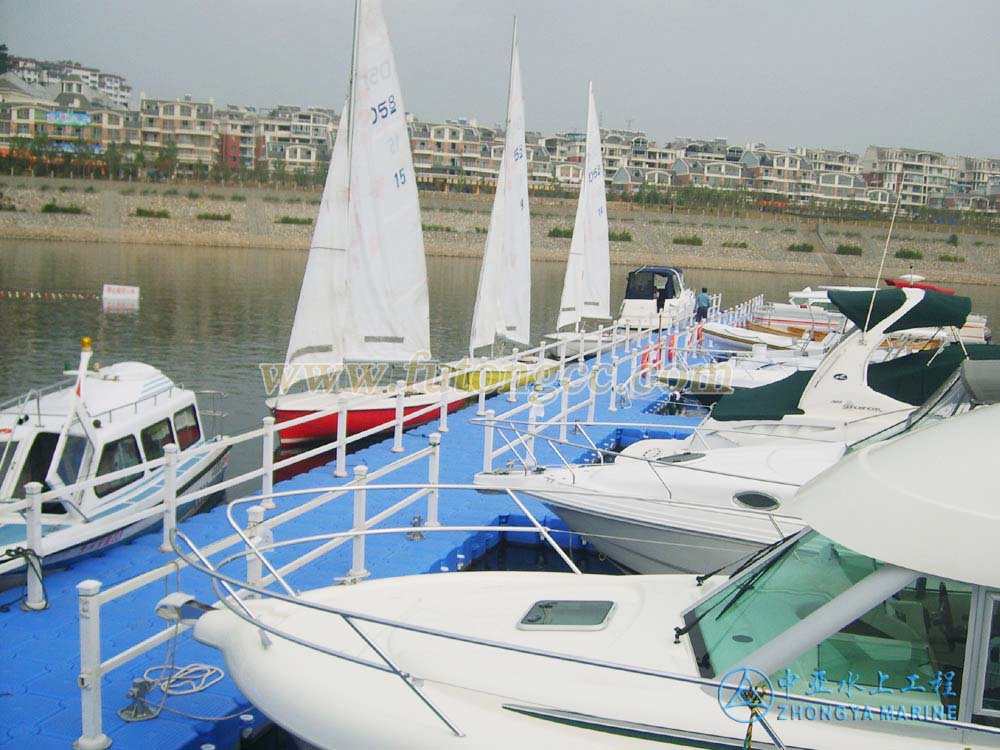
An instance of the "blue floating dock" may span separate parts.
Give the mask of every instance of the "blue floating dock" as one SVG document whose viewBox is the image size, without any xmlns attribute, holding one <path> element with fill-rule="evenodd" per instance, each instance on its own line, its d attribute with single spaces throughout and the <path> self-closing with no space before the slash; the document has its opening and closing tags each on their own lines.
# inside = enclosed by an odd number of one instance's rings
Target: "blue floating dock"
<svg viewBox="0 0 1000 750">
<path fill-rule="evenodd" d="M 0 674 L 0 748 L 67 749 L 81 736 L 80 659 L 77 583 L 88 578 L 100 581 L 104 589 L 166 564 L 175 556 L 159 551 L 162 534 L 150 533 L 46 575 L 45 584 L 49 608 L 41 612 L 24 612 L 16 604 L 0 614 L 0 636 L 3 646 Z M 132 724 L 121 719 L 116 712 L 127 705 L 130 684 L 147 669 L 201 663 L 224 666 L 219 653 L 194 641 L 189 631 L 179 634 L 173 656 L 166 643 L 103 676 L 103 730 L 117 748 L 180 750 L 212 743 L 219 749 L 239 747 L 240 732 L 251 733 L 267 724 L 263 716 L 247 702 L 228 677 L 199 693 L 168 697 L 158 718 Z M 367 536 L 365 564 L 373 578 L 456 570 L 460 557 L 469 562 L 489 550 L 500 538 L 497 532 L 430 532 L 413 541 L 401 533 Z M 188 568 L 101 606 L 101 657 L 103 661 L 161 631 L 165 623 L 154 615 L 155 604 L 168 593 L 180 589 L 206 603 L 217 599 L 206 577 Z M 593 421 L 610 424 L 586 427 L 586 434 L 598 447 L 629 442 L 646 437 L 680 437 L 689 433 L 701 418 L 655 414 L 666 404 L 662 391 L 633 397 L 628 407 L 609 412 L 609 393 L 598 396 Z M 279 500 L 269 517 L 321 495 L 324 489 L 351 481 L 354 467 L 365 463 L 373 471 L 428 445 L 429 436 L 439 427 L 436 421 L 403 434 L 404 454 L 391 453 L 392 437 L 347 456 L 347 479 L 334 478 L 332 463 L 276 484 L 275 491 L 308 491 Z M 441 441 L 440 483 L 467 484 L 482 467 L 483 425 L 475 422 L 476 402 L 451 415 Z M 439 513 L 441 524 L 453 526 L 528 525 L 528 520 L 504 494 L 481 494 L 473 490 L 442 490 Z M 349 492 L 317 509 L 276 528 L 276 540 L 351 529 L 353 494 Z M 351 545 L 349 541 L 288 578 L 298 590 L 331 585 L 351 567 Z M 232 533 L 223 506 L 183 522 L 179 528 L 201 548 Z M 418 460 L 389 475 L 383 483 L 426 483 L 427 460 Z M 370 517 L 408 495 L 409 490 L 368 491 L 366 514 Z M 521 496 L 528 510 L 546 527 L 565 530 L 566 526 L 539 502 Z M 384 520 L 384 526 L 409 526 L 414 514 L 426 515 L 426 499 Z M 487 400 L 487 407 L 500 414 L 525 401 L 528 391 L 521 389 L 514 404 L 503 393 Z M 558 457 L 539 438 L 535 452 L 539 463 L 559 463 Z M 569 438 L 583 447 L 566 449 L 570 460 L 587 460 L 588 450 L 581 434 Z M 308 549 L 295 547 L 267 555 L 279 565 Z M 580 545 L 579 539 L 565 531 L 553 534 L 562 546 Z M 510 532 L 513 541 L 538 542 L 537 532 Z M 227 570 L 242 579 L 246 569 L 241 559 Z M 0 595 L 0 604 L 15 600 L 20 590 L 14 588 Z M 571 405 L 587 399 L 586 389 L 570 396 Z M 550 416 L 560 409 L 558 398 L 544 408 Z M 164 696 L 156 689 L 148 697 L 157 706 Z M 243 526 L 246 521 L 245 506 L 234 513 Z M 574 419 L 586 420 L 585 408 L 574 414 Z M 571 365 L 566 374 L 580 377 Z"/>
</svg>

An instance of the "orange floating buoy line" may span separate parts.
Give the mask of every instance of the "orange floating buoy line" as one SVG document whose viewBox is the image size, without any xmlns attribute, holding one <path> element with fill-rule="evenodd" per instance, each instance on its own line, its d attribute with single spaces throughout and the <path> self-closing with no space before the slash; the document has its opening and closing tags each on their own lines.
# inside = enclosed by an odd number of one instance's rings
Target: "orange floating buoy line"
<svg viewBox="0 0 1000 750">
<path fill-rule="evenodd" d="M 8 290 L 0 290 L 0 299 L 20 299 L 43 300 L 98 300 L 102 298 L 100 294 L 89 292 L 40 291 Z"/>
</svg>

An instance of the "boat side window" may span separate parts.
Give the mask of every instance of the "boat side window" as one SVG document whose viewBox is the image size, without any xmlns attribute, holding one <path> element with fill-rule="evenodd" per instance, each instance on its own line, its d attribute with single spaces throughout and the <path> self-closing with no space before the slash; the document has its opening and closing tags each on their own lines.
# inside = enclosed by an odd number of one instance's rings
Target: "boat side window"
<svg viewBox="0 0 1000 750">
<path fill-rule="evenodd" d="M 982 723 L 994 726 L 1000 725 L 1000 594 L 994 592 L 988 599 L 989 613 L 988 628 L 988 638 L 984 644 L 983 687 L 979 704 L 973 712 L 978 715 L 972 720 L 976 723 Z"/>
<path fill-rule="evenodd" d="M 17 482 L 15 486 L 15 497 L 25 497 L 24 485 L 31 482 L 39 482 L 43 484 L 43 491 L 51 489 L 45 481 L 46 476 L 57 445 L 59 436 L 55 433 L 42 432 L 37 434 L 32 442 Z M 68 438 L 61 461 L 58 467 L 58 474 L 64 482 L 70 483 L 76 480 L 76 472 L 71 473 L 69 480 L 63 470 L 68 471 L 72 468 L 74 447 Z M 76 457 L 76 467 L 77 471 L 83 454 L 81 449 Z M 76 441 L 82 441 L 85 449 L 86 441 L 77 436 Z"/>
<path fill-rule="evenodd" d="M 142 463 L 137 442 L 133 436 L 129 435 L 112 442 L 105 446 L 101 454 L 97 472 L 98 476 L 122 470 Z M 142 477 L 142 471 L 94 486 L 94 492 L 99 498 L 124 487 Z"/>
<path fill-rule="evenodd" d="M 792 664 L 771 677 L 777 689 L 779 680 L 791 693 L 847 701 L 846 684 L 853 685 L 849 702 L 878 706 L 891 703 L 930 708 L 941 718 L 947 718 L 945 708 L 952 706 L 956 716 L 961 695 L 972 594 L 971 585 L 933 577 L 921 577 L 797 658 Z M 832 690 L 830 695 L 820 694 L 818 688 Z"/>
<path fill-rule="evenodd" d="M 17 441 L 6 441 L 0 444 L 0 487 L 2 487 L 8 471 L 12 463 L 18 447 Z"/>
<path fill-rule="evenodd" d="M 164 446 L 175 442 L 169 419 L 164 419 L 143 429 L 140 434 L 144 454 L 147 462 L 160 458 L 164 455 Z"/>
<path fill-rule="evenodd" d="M 177 443 L 180 450 L 184 450 L 201 438 L 197 415 L 193 404 L 179 411 L 174 416 L 174 425 L 177 437 Z"/>
</svg>

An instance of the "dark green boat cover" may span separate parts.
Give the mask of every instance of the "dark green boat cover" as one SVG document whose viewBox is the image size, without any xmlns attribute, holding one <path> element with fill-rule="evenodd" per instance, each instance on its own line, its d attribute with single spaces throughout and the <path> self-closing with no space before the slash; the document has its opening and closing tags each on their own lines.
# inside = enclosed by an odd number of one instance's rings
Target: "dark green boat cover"
<svg viewBox="0 0 1000 750">
<path fill-rule="evenodd" d="M 798 371 L 779 381 L 754 388 L 737 390 L 724 396 L 716 403 L 711 413 L 711 418 L 722 421 L 745 420 L 779 420 L 786 415 L 803 413 L 798 404 L 804 390 L 815 371 L 804 370 Z"/>
<path fill-rule="evenodd" d="M 916 406 L 921 404 L 932 395 L 966 358 L 960 345 L 952 344 L 940 349 L 924 350 L 888 361 L 869 365 L 867 375 L 869 386 L 883 395 Z M 710 417 L 722 421 L 751 420 L 778 420 L 787 415 L 804 413 L 797 405 L 814 371 L 799 371 L 777 382 L 756 388 L 739 390 L 725 396 L 715 405 Z M 1000 345 L 966 345 L 970 360 L 1000 360 Z"/>
<path fill-rule="evenodd" d="M 919 327 L 963 326 L 971 309 L 971 299 L 960 295 L 949 295 L 926 289 L 924 298 L 887 329 L 889 333 Z M 831 303 L 860 329 L 864 326 L 872 300 L 872 293 L 867 291 L 830 290 L 827 295 Z M 903 290 L 898 288 L 887 288 L 876 291 L 868 331 L 898 309 L 905 302 L 906 296 Z"/>
<path fill-rule="evenodd" d="M 880 393 L 900 401 L 916 406 L 923 404 L 950 376 L 966 357 L 961 347 L 954 343 L 939 350 L 925 350 L 884 362 L 869 364 L 867 376 L 869 386 Z M 970 360 L 1000 360 L 1000 345 L 966 345 Z"/>
</svg>

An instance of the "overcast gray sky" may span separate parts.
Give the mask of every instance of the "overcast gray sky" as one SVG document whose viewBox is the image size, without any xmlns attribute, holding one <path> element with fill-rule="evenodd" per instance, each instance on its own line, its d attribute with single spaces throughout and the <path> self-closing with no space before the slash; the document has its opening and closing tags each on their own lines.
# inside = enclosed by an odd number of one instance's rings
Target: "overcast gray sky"
<svg viewBox="0 0 1000 750">
<path fill-rule="evenodd" d="M 584 128 L 587 80 L 593 80 L 603 127 L 639 127 L 660 143 L 675 136 L 724 137 L 736 145 L 759 140 L 774 146 L 811 145 L 862 151 L 868 143 L 908 145 L 958 154 L 1000 157 L 1000 98 L 997 87 L 1000 64 L 1000 3 L 996 0 L 394 0 L 384 0 L 407 109 L 426 121 L 471 115 L 487 125 L 504 119 L 511 20 L 518 17 L 528 128 L 546 133 Z M 214 97 L 217 104 L 342 106 L 348 78 L 353 0 L 91 0 L 0 0 L 0 38 L 13 54 L 46 59 L 70 59 L 124 75 L 135 88 L 154 98 Z"/>
</svg>

